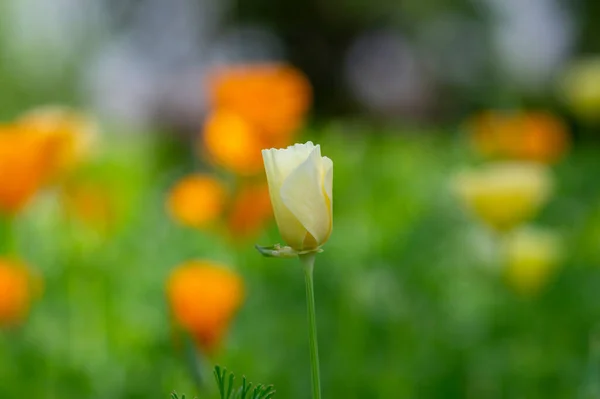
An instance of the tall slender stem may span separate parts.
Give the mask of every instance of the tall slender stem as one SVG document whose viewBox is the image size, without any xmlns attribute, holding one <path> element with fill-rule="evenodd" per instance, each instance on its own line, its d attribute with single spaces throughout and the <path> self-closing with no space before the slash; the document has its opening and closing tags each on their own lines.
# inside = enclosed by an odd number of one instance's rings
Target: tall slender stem
<svg viewBox="0 0 600 399">
<path fill-rule="evenodd" d="M 213 374 L 208 359 L 206 359 L 205 354 L 199 350 L 192 337 L 187 333 L 182 334 L 184 341 L 185 349 L 185 355 L 189 371 L 192 377 L 194 383 L 199 392 L 203 394 L 207 393 L 210 386 L 207 382 L 208 378 Z"/>
<path fill-rule="evenodd" d="M 314 267 L 315 253 L 308 253 L 310 254 L 301 255 L 300 260 L 304 266 L 306 287 L 308 317 L 309 329 L 309 340 L 310 350 L 311 368 L 313 395 L 313 399 L 321 399 L 320 369 L 319 364 L 317 335 L 316 316 L 314 295 L 313 272 Z"/>
<path fill-rule="evenodd" d="M 5 255 L 14 255 L 16 251 L 16 240 L 14 224 L 14 217 L 6 215 L 0 215 L 0 254 Z"/>
</svg>

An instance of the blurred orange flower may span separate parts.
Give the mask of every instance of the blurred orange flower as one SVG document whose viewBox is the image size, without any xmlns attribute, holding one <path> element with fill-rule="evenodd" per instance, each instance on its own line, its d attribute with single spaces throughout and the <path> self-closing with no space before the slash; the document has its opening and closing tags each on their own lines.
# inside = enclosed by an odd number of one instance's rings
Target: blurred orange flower
<svg viewBox="0 0 600 399">
<path fill-rule="evenodd" d="M 201 348 L 209 353 L 213 352 L 218 346 L 227 330 L 231 320 L 243 301 L 244 291 L 243 281 L 237 274 L 216 262 L 195 260 L 186 262 L 175 269 L 168 280 L 167 287 L 168 298 L 174 317 L 178 324 L 192 334 Z"/>
<path fill-rule="evenodd" d="M 258 64 L 227 67 L 218 71 L 209 77 L 211 99 L 213 107 L 217 109 L 227 109 L 235 112 L 260 129 L 268 136 L 277 138 L 283 135 L 287 136 L 300 127 L 311 101 L 311 87 L 306 77 L 298 70 L 288 65 L 282 64 Z"/>
<path fill-rule="evenodd" d="M 226 200 L 226 191 L 223 185 L 216 179 L 210 175 L 194 174 L 181 179 L 171 190 L 167 202 L 168 209 L 173 218 L 181 224 L 193 227 L 202 227 L 217 219 L 221 214 L 224 208 Z"/>
<path fill-rule="evenodd" d="M 226 110 L 216 110 L 207 118 L 204 133 L 204 143 L 208 157 L 215 163 L 231 170 L 239 174 L 246 175 L 255 174 L 263 169 L 263 164 L 261 150 L 266 147 L 266 142 L 260 137 L 257 129 L 236 113 Z"/>
<path fill-rule="evenodd" d="M 311 88 L 309 82 L 301 72 L 290 66 L 281 64 L 264 64 L 227 67 L 217 71 L 209 76 L 209 95 L 212 107 L 212 112 L 207 119 L 204 131 L 204 138 L 202 144 L 209 158 L 214 162 L 239 174 L 251 175 L 262 171 L 261 148 L 284 147 L 293 141 L 295 131 L 301 126 L 311 103 Z"/>
<path fill-rule="evenodd" d="M 33 110 L 24 114 L 18 119 L 17 124 L 22 131 L 26 133 L 38 135 L 53 144 L 48 173 L 50 179 L 60 176 L 69 171 L 78 164 L 89 154 L 97 129 L 95 123 L 87 116 L 65 107 L 53 106 L 45 106 Z"/>
<path fill-rule="evenodd" d="M 255 233 L 263 227 L 266 221 L 270 220 L 273 216 L 269 193 L 268 185 L 261 182 L 261 184 L 248 185 L 241 188 L 234 201 L 229 215 L 228 222 L 229 229 L 235 237 L 244 237 Z"/>
<path fill-rule="evenodd" d="M 34 135 L 26 134 L 20 131 L 16 125 L 0 126 L 0 213 L 14 214 L 22 209 L 44 183 L 50 161 L 49 157 L 52 151 L 52 144 Z"/>
<path fill-rule="evenodd" d="M 19 324 L 27 315 L 33 295 L 32 282 L 26 267 L 19 262 L 2 258 L 0 258 L 0 326 L 9 326 Z"/>
<path fill-rule="evenodd" d="M 552 114 L 542 111 L 530 112 L 505 113 L 492 111 L 487 111 L 473 118 L 467 122 L 473 144 L 477 151 L 485 156 L 498 158 L 528 160 L 549 163 L 556 161 L 566 152 L 570 144 L 568 129 L 562 120 Z"/>
</svg>

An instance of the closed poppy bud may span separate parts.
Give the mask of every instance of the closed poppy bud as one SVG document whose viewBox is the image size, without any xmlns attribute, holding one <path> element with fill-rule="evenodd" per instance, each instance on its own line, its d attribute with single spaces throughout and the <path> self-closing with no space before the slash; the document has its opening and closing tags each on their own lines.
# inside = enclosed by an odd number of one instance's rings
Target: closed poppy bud
<svg viewBox="0 0 600 399">
<path fill-rule="evenodd" d="M 221 214 L 223 210 L 226 198 L 226 191 L 222 184 L 214 178 L 208 175 L 199 174 L 195 174 L 182 179 L 172 188 L 167 201 L 167 206 L 170 213 L 175 220 L 184 225 L 192 227 L 204 227 L 218 218 Z"/>
<path fill-rule="evenodd" d="M 540 164 L 514 162 L 491 164 L 478 170 L 466 171 L 459 174 L 454 180 L 455 189 L 468 209 L 489 226 L 499 231 L 508 231 L 523 223 L 534 216 L 549 197 L 552 187 L 552 181 L 548 169 Z"/>
<path fill-rule="evenodd" d="M 193 336 L 201 348 L 208 352 L 214 351 L 221 341 L 228 328 L 230 322 L 243 301 L 244 289 L 242 280 L 237 274 L 223 266 L 209 261 L 188 261 L 175 269 L 168 280 L 167 293 L 171 308 L 176 322 Z"/>
<path fill-rule="evenodd" d="M 506 267 L 505 272 L 508 284 L 519 293 L 525 295 L 532 295 L 537 293 L 548 281 L 552 275 L 561 256 L 560 242 L 556 234 L 545 230 L 530 228 L 525 228 L 516 231 L 506 237 L 505 244 Z"/>
<path fill-rule="evenodd" d="M 5 259 L 0 259 L 0 326 L 11 326 L 20 323 L 26 316 L 29 310 L 30 304 L 33 294 L 32 286 L 30 276 L 25 266 L 16 261 Z"/>
<path fill-rule="evenodd" d="M 315 250 L 328 240 L 332 230 L 332 203 L 333 163 L 329 158 L 321 156 L 320 146 L 309 142 L 305 144 L 297 144 L 284 149 L 270 149 L 262 151 L 269 188 L 270 196 L 277 224 L 281 235 L 286 243 L 296 251 Z"/>
</svg>

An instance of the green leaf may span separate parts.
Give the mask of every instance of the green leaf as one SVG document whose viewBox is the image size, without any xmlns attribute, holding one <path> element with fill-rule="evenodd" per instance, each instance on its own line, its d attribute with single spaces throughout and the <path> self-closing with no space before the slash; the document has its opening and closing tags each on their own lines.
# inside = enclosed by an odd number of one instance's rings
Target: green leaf
<svg viewBox="0 0 600 399">
<path fill-rule="evenodd" d="M 272 246 L 262 246 L 255 244 L 255 248 L 265 257 L 290 258 L 295 258 L 299 256 L 297 255 L 302 255 L 310 253 L 320 253 L 324 251 L 320 248 L 304 251 L 297 251 L 292 248 L 288 246 L 281 246 L 280 244 L 276 244 Z"/>
<path fill-rule="evenodd" d="M 242 384 L 236 391 L 235 386 L 235 375 L 232 373 L 228 373 L 227 370 L 217 365 L 214 369 L 214 373 L 221 399 L 268 399 L 272 398 L 275 392 L 273 385 L 266 386 L 262 384 L 257 384 L 255 387 L 252 382 L 248 382 L 245 376 L 242 377 Z M 176 396 L 171 399 L 178 399 Z"/>
<path fill-rule="evenodd" d="M 179 399 L 178 395 L 175 390 L 171 394 L 171 399 Z M 186 399 L 186 397 L 184 393 L 181 398 L 182 399 Z"/>
<path fill-rule="evenodd" d="M 255 247 L 262 255 L 266 257 L 289 258 L 293 258 L 298 256 L 298 253 L 290 247 L 286 246 L 282 247 L 280 244 L 276 244 L 268 247 L 264 246 L 255 245 Z"/>
<path fill-rule="evenodd" d="M 226 399 L 230 399 L 233 389 L 234 385 L 234 381 L 235 377 L 233 373 L 231 373 L 229 379 L 229 384 L 228 386 Z"/>
</svg>

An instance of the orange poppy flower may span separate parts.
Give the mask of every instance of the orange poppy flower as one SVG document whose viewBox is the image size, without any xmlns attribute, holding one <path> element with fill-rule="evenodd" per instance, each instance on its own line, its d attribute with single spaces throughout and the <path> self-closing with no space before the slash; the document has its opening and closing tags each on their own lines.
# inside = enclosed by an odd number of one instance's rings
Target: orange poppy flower
<svg viewBox="0 0 600 399">
<path fill-rule="evenodd" d="M 0 213 L 13 214 L 21 210 L 34 195 L 42 185 L 48 173 L 49 158 L 52 151 L 51 143 L 33 135 L 22 133 L 15 124 L 8 126 L 0 126 Z"/>
<path fill-rule="evenodd" d="M 179 325 L 192 334 L 201 348 L 208 353 L 213 352 L 218 346 L 227 330 L 231 320 L 242 303 L 244 292 L 243 281 L 237 274 L 223 266 L 211 261 L 201 261 L 196 260 L 186 262 L 175 269 L 168 280 L 167 287 L 167 292 L 169 303 L 176 321 Z"/>
<path fill-rule="evenodd" d="M 49 167 L 49 178 L 55 178 L 69 171 L 86 157 L 91 149 L 91 145 L 97 132 L 97 128 L 94 122 L 88 117 L 67 108 L 55 106 L 47 106 L 38 108 L 26 113 L 19 118 L 17 124 L 24 132 L 37 135 L 51 142 L 53 150 Z"/>
<path fill-rule="evenodd" d="M 2 258 L 0 258 L 0 326 L 9 326 L 18 324 L 25 318 L 28 313 L 33 294 L 30 276 L 25 266 L 19 262 Z"/>
<path fill-rule="evenodd" d="M 511 113 L 505 114 L 498 112 L 486 112 L 474 118 L 468 122 L 474 147 L 485 156 L 503 158 L 527 160 L 549 163 L 556 161 L 566 152 L 569 146 L 569 135 L 566 125 L 551 113 L 541 112 Z"/>
<path fill-rule="evenodd" d="M 258 130 L 240 115 L 228 110 L 215 110 L 206 120 L 204 132 L 204 146 L 209 159 L 216 164 L 242 175 L 251 175 L 260 172 L 263 168 L 261 151 L 266 145 L 265 140 L 260 137 Z"/>
<path fill-rule="evenodd" d="M 193 174 L 182 179 L 172 188 L 167 201 L 167 206 L 170 213 L 175 220 L 184 225 L 192 227 L 202 227 L 217 219 L 221 214 L 224 208 L 226 200 L 226 191 L 223 185 L 216 179 L 208 175 L 198 174 Z"/>
<path fill-rule="evenodd" d="M 284 136 L 289 137 L 302 123 L 311 101 L 311 87 L 306 77 L 298 70 L 288 65 L 282 64 L 259 64 L 255 65 L 242 65 L 226 67 L 209 76 L 210 96 L 214 109 L 227 109 L 233 111 L 252 124 L 259 128 L 267 136 L 274 138 Z"/>
<path fill-rule="evenodd" d="M 267 184 L 262 183 L 258 185 L 249 185 L 241 188 L 234 201 L 228 219 L 228 228 L 235 237 L 243 237 L 254 234 L 263 227 L 266 221 L 272 219 L 273 213 Z"/>
</svg>

